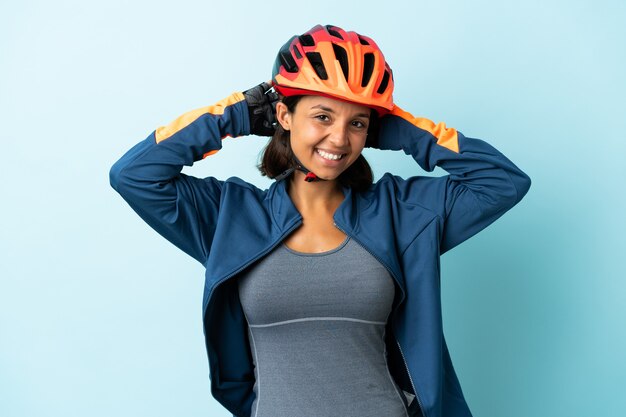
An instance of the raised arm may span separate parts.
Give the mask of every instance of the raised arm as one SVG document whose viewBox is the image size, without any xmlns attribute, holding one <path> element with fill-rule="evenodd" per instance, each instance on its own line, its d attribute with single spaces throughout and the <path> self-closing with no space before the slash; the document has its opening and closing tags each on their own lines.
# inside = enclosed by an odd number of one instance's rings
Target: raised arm
<svg viewBox="0 0 626 417">
<path fill-rule="evenodd" d="M 262 135 L 271 134 L 271 126 L 267 125 L 259 112 L 268 107 L 270 97 L 263 94 L 269 87 L 266 83 L 241 93 L 235 93 L 213 105 L 187 112 L 166 126 L 160 127 L 132 148 L 113 165 L 110 171 L 110 184 L 151 227 L 186 253 L 202 263 L 206 261 L 211 244 L 219 210 L 221 190 L 223 182 L 212 177 L 201 179 L 181 173 L 183 166 L 189 165 L 221 150 L 223 138 L 247 135 L 252 133 Z"/>
<path fill-rule="evenodd" d="M 402 150 L 413 158 L 426 172 L 432 172 L 436 165 L 447 171 L 448 175 L 428 184 L 420 177 L 413 177 L 403 181 L 397 181 L 399 199 L 413 199 L 421 205 L 425 201 L 442 216 L 443 226 L 441 231 L 440 252 L 442 254 L 479 232 L 497 219 L 521 200 L 528 191 L 531 184 L 530 178 L 494 147 L 481 140 L 466 137 L 453 128 L 448 128 L 442 123 L 436 124 L 426 118 L 416 117 L 396 106 L 390 114 L 382 118 L 377 147 L 381 149 Z"/>
</svg>

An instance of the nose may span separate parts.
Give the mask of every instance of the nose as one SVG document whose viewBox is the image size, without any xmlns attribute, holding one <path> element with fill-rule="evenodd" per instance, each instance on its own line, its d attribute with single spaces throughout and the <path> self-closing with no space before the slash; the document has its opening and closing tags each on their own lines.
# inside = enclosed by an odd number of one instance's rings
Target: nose
<svg viewBox="0 0 626 417">
<path fill-rule="evenodd" d="M 342 148 L 348 145 L 349 141 L 349 132 L 348 127 L 343 123 L 334 123 L 332 127 L 330 133 L 329 138 L 332 144 L 338 148 Z"/>
</svg>

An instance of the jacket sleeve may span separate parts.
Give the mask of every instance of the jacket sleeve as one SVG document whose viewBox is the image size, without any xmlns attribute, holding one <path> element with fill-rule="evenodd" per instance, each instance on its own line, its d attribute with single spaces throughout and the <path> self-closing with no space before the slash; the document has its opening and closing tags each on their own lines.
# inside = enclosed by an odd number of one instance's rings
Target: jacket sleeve
<svg viewBox="0 0 626 417">
<path fill-rule="evenodd" d="M 190 166 L 195 162 L 221 150 L 223 138 L 240 136 L 249 134 L 249 119 L 247 106 L 242 93 L 236 93 L 213 105 L 187 112 L 166 126 L 160 127 L 124 154 L 110 169 L 110 184 L 151 227 L 182 250 L 203 264 L 208 256 L 215 228 L 223 182 L 210 177 L 202 179 L 180 173 L 184 165 Z"/>
<path fill-rule="evenodd" d="M 440 231 L 440 254 L 444 253 L 477 233 L 489 225 L 520 201 L 530 188 L 531 182 L 530 178 L 501 153 L 485 141 L 466 137 L 452 128 L 448 128 L 442 123 L 436 124 L 427 119 L 413 116 L 396 106 L 390 114 L 382 118 L 378 141 L 379 149 L 402 150 L 413 158 L 426 172 L 432 172 L 437 165 L 450 174 L 437 179 L 427 187 L 422 177 L 413 177 L 403 181 L 398 181 L 396 187 L 400 198 L 413 199 L 418 205 L 426 201 L 439 214 L 443 221 L 443 226 Z"/>
</svg>

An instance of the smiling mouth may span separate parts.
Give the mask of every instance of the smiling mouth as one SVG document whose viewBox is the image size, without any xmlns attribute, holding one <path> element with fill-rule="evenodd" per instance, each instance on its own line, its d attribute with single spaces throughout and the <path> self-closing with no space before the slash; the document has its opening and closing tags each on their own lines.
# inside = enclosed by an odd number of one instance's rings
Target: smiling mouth
<svg viewBox="0 0 626 417">
<path fill-rule="evenodd" d="M 334 161 L 340 160 L 347 154 L 335 154 L 323 151 L 319 149 L 316 149 L 316 151 L 323 159 Z"/>
</svg>

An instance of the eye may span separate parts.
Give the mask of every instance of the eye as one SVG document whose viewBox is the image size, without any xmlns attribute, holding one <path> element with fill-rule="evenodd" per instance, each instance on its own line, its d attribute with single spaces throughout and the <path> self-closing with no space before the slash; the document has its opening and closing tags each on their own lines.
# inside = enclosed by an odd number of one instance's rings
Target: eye
<svg viewBox="0 0 626 417">
<path fill-rule="evenodd" d="M 328 121 L 331 119 L 325 114 L 319 114 L 321 115 L 316 115 L 315 118 L 321 121 Z"/>
<path fill-rule="evenodd" d="M 365 129 L 367 128 L 367 124 L 366 124 L 360 120 L 354 120 L 352 123 L 353 126 L 359 129 Z"/>
</svg>

